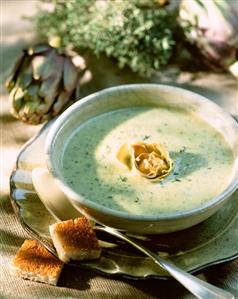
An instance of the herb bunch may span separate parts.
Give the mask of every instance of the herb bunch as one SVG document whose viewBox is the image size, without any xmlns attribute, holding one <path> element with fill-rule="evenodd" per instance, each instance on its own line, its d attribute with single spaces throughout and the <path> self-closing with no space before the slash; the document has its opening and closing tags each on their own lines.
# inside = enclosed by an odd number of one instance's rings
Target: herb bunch
<svg viewBox="0 0 238 299">
<path fill-rule="evenodd" d="M 156 0 L 118 0 L 114 1 L 108 0 L 72 0 L 68 1 L 54 0 L 54 11 L 49 11 L 41 10 L 36 18 L 38 32 L 45 37 L 59 36 L 63 47 L 73 46 L 74 50 L 79 51 L 83 49 L 89 49 L 94 53 L 98 55 L 103 54 L 116 59 L 120 68 L 127 66 L 137 73 L 142 76 L 150 76 L 167 65 L 172 55 L 175 42 L 173 34 L 175 23 L 175 16 L 167 9 L 159 5 L 160 1 Z"/>
</svg>

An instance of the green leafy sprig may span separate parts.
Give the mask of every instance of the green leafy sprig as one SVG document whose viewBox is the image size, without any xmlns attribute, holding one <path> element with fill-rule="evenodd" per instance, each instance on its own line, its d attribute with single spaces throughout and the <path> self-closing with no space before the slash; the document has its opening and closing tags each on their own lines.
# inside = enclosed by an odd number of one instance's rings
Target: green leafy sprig
<svg viewBox="0 0 238 299">
<path fill-rule="evenodd" d="M 160 7 L 158 0 L 117 0 L 113 1 L 109 0 L 75 0 L 65 1 L 55 0 L 53 11 L 49 11 L 41 10 L 36 18 L 38 32 L 45 37 L 59 36 L 61 40 L 62 46 L 66 47 L 72 45 L 74 50 L 91 49 L 96 55 L 104 54 L 117 60 L 120 68 L 127 66 L 135 72 L 142 76 L 151 76 L 159 70 L 167 65 L 172 55 L 175 43 L 175 39 L 173 33 L 176 22 L 173 13 L 164 7 Z"/>
</svg>

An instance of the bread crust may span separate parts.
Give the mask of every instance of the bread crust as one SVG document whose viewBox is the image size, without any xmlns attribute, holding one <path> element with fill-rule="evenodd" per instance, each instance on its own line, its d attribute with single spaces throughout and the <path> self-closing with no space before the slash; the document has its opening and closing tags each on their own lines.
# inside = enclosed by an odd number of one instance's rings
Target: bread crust
<svg viewBox="0 0 238 299">
<path fill-rule="evenodd" d="M 44 248 L 38 241 L 34 240 L 25 240 L 24 242 L 16 254 L 14 259 L 11 264 L 11 273 L 22 278 L 40 282 L 56 285 L 58 281 L 61 272 L 63 268 L 63 263 L 57 258 Z"/>
<path fill-rule="evenodd" d="M 71 259 L 74 260 L 86 260 L 95 259 L 100 257 L 101 249 L 98 240 L 94 231 L 87 218 L 82 217 L 71 220 L 64 221 L 54 224 L 49 227 L 50 233 L 55 247 L 59 257 L 62 261 L 67 262 Z"/>
</svg>

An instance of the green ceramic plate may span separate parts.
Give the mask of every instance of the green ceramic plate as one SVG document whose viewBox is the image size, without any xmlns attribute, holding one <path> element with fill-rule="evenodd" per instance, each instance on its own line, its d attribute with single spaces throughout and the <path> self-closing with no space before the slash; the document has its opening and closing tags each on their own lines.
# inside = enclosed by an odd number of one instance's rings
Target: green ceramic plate
<svg viewBox="0 0 238 299">
<path fill-rule="evenodd" d="M 168 234 L 151 236 L 145 239 L 140 239 L 143 244 L 155 252 L 170 259 L 177 265 L 187 271 L 194 273 L 205 269 L 210 266 L 232 260 L 238 257 L 238 191 L 236 191 L 225 206 L 214 215 L 204 222 L 189 229 L 182 231 Z M 28 142 L 21 151 L 18 157 L 15 170 L 13 172 L 10 179 L 11 193 L 11 199 L 15 213 L 23 227 L 32 237 L 41 241 L 48 249 L 52 249 L 52 245 L 48 229 L 49 225 L 56 222 L 43 205 L 34 190 L 31 178 L 31 170 L 36 167 L 45 167 L 44 146 L 45 138 L 52 123 L 49 123 L 42 128 L 38 135 Z M 164 279 L 168 278 L 167 273 L 161 268 L 157 266 L 147 258 L 141 255 L 128 245 L 105 234 L 97 235 L 102 242 L 103 250 L 101 259 L 91 262 L 74 263 L 79 267 L 83 266 L 100 271 L 105 274 L 127 276 L 135 279 L 153 277 Z"/>
</svg>

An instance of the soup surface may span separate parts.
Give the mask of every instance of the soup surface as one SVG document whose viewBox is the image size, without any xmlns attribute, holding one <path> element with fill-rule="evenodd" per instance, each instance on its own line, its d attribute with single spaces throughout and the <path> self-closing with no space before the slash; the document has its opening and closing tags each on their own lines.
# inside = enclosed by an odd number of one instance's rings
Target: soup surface
<svg viewBox="0 0 238 299">
<path fill-rule="evenodd" d="M 138 107 L 115 110 L 95 117 L 80 125 L 70 138 L 64 149 L 62 160 L 63 175 L 68 185 L 88 199 L 109 208 L 131 214 L 144 215 L 156 215 L 160 214 L 167 215 L 174 212 L 190 210 L 206 202 L 223 191 L 232 178 L 233 153 L 221 134 L 203 120 L 191 113 L 171 108 L 158 108 Z M 167 177 L 160 181 L 154 181 L 133 173 L 117 160 L 116 156 L 119 149 L 124 143 L 130 143 L 141 141 L 149 143 L 161 143 L 166 147 L 174 163 L 173 169 Z"/>
</svg>

